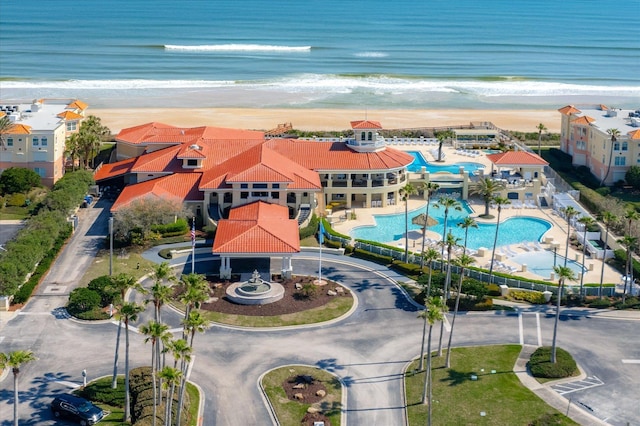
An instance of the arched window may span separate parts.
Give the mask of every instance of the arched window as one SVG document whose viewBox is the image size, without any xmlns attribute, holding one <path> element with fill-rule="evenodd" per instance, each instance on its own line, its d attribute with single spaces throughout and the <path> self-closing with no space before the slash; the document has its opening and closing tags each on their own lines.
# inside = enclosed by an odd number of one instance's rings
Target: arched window
<svg viewBox="0 0 640 426">
<path fill-rule="evenodd" d="M 362 141 L 366 140 L 366 132 L 362 131 L 364 132 L 361 132 L 361 140 L 364 140 Z"/>
<path fill-rule="evenodd" d="M 373 132 L 368 132 L 368 141 L 372 141 L 373 136 Z"/>
</svg>

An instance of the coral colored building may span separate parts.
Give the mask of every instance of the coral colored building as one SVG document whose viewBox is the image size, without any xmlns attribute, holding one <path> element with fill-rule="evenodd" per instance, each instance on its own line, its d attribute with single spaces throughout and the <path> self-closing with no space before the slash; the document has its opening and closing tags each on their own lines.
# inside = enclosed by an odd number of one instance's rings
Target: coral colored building
<svg viewBox="0 0 640 426">
<path fill-rule="evenodd" d="M 586 166 L 596 178 L 602 181 L 604 185 L 612 185 L 617 182 L 625 179 L 625 174 L 631 165 L 640 166 L 640 111 L 624 110 L 608 107 L 604 105 L 576 107 L 569 105 L 558 110 L 561 114 L 561 150 L 572 156 L 572 165 L 577 166 Z M 616 129 L 619 134 L 613 142 L 610 134 L 612 129 Z"/>
</svg>

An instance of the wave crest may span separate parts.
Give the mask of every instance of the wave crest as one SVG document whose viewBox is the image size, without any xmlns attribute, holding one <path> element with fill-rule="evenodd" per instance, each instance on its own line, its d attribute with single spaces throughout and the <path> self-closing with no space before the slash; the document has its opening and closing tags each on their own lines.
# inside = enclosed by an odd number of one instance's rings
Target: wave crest
<svg viewBox="0 0 640 426">
<path fill-rule="evenodd" d="M 218 44 L 216 45 L 164 45 L 165 50 L 188 51 L 219 52 L 308 52 L 311 50 L 311 46 L 288 46 L 272 45 L 250 44 Z"/>
</svg>

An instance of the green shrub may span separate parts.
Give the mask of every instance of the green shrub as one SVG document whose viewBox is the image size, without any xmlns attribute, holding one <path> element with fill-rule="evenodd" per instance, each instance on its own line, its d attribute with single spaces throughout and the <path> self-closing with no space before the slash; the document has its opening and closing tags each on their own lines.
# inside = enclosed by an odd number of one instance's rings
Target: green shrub
<svg viewBox="0 0 640 426">
<path fill-rule="evenodd" d="M 69 302 L 67 306 L 67 310 L 70 314 L 75 316 L 76 314 L 92 310 L 100 307 L 100 294 L 93 290 L 83 287 L 73 289 L 69 296 Z"/>
<path fill-rule="evenodd" d="M 150 228 L 151 231 L 159 234 L 163 237 L 168 237 L 182 235 L 186 233 L 189 229 L 189 226 L 185 218 L 181 218 L 172 223 L 156 225 L 152 225 Z"/>
<path fill-rule="evenodd" d="M 21 207 L 25 205 L 26 201 L 26 195 L 21 193 L 16 193 L 9 195 L 7 198 L 7 205 L 10 206 Z"/>
<path fill-rule="evenodd" d="M 533 291 L 517 290 L 511 289 L 508 294 L 509 298 L 516 300 L 526 301 L 533 304 L 542 304 L 546 303 L 543 293 L 537 291 Z"/>
<path fill-rule="evenodd" d="M 342 244 L 338 241 L 334 241 L 327 239 L 325 239 L 324 242 L 324 246 L 328 248 L 337 249 L 342 248 Z"/>
<path fill-rule="evenodd" d="M 560 348 L 556 348 L 556 363 L 550 363 L 551 353 L 551 347 L 545 346 L 537 349 L 532 355 L 527 365 L 534 377 L 545 378 L 563 378 L 573 376 L 577 371 L 577 366 L 572 356 L 566 351 Z"/>
<path fill-rule="evenodd" d="M 104 275 L 91 280 L 87 286 L 87 288 L 94 291 L 99 294 L 101 298 L 101 303 L 100 301 L 102 307 L 107 306 L 112 303 L 119 301 L 120 296 L 120 292 L 114 287 L 113 282 L 111 277 L 107 275 Z"/>
<path fill-rule="evenodd" d="M 614 308 L 617 309 L 623 310 L 624 309 L 640 309 L 640 299 L 637 297 L 627 297 L 624 303 L 622 303 L 622 299 L 618 300 L 614 305 Z"/>
<path fill-rule="evenodd" d="M 497 284 L 493 284 L 492 282 L 492 284 L 488 284 L 487 287 L 488 295 L 493 296 L 501 296 L 501 292 L 500 288 Z"/>
<path fill-rule="evenodd" d="M 384 265 L 388 265 L 392 263 L 393 259 L 389 256 L 381 255 L 373 253 L 367 251 L 362 249 L 357 248 L 353 251 L 352 256 L 354 257 L 370 261 L 380 264 Z"/>
<path fill-rule="evenodd" d="M 419 275 L 421 271 L 420 265 L 411 263 L 407 263 L 396 261 L 394 261 L 390 267 L 392 269 L 404 275 L 408 275 L 412 276 Z"/>
<path fill-rule="evenodd" d="M 596 299 L 590 302 L 588 305 L 590 308 L 603 309 L 609 308 L 611 306 L 611 302 L 608 298 L 605 298 L 601 299 Z"/>
<path fill-rule="evenodd" d="M 316 234 L 318 230 L 319 224 L 319 218 L 313 213 L 308 224 L 308 225 L 303 228 L 299 228 L 299 235 L 301 240 L 312 236 Z"/>
</svg>

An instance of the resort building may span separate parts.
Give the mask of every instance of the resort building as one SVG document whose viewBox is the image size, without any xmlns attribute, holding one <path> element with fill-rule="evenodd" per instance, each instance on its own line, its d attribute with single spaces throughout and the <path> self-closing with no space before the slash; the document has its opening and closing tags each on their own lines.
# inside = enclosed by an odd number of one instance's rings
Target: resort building
<svg viewBox="0 0 640 426">
<path fill-rule="evenodd" d="M 0 172 L 11 167 L 19 167 L 31 169 L 41 176 L 42 185 L 51 186 L 64 175 L 65 151 L 65 142 L 68 137 L 79 130 L 81 122 L 85 119 L 88 105 L 78 100 L 70 99 L 38 99 L 29 104 L 17 104 L 7 105 L 0 101 L 0 118 L 7 117 L 12 125 L 6 130 L 2 132 L 2 147 L 0 147 Z"/>
<path fill-rule="evenodd" d="M 557 110 L 561 113 L 561 150 L 572 156 L 572 165 L 588 167 L 592 174 L 606 186 L 625 179 L 625 174 L 631 165 L 640 165 L 640 110 L 633 111 L 610 108 L 604 105 L 577 107 L 570 105 Z"/>
</svg>

